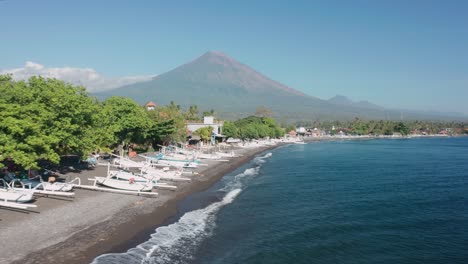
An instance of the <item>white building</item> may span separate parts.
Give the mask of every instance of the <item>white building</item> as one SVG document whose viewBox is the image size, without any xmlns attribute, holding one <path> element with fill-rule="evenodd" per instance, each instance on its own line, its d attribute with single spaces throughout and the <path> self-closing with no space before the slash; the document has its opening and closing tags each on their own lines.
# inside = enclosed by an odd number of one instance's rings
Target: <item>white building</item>
<svg viewBox="0 0 468 264">
<path fill-rule="evenodd" d="M 306 133 L 306 129 L 303 127 L 297 127 L 296 129 L 296 133 L 299 134 L 305 135 L 304 134 Z"/>
<path fill-rule="evenodd" d="M 187 121 L 186 126 L 187 124 L 187 130 L 191 133 L 192 133 L 201 128 L 210 126 L 213 127 L 213 132 L 214 132 L 219 135 L 223 134 L 222 133 L 223 121 L 215 121 L 213 116 L 205 116 L 203 120 L 204 121 Z"/>
</svg>

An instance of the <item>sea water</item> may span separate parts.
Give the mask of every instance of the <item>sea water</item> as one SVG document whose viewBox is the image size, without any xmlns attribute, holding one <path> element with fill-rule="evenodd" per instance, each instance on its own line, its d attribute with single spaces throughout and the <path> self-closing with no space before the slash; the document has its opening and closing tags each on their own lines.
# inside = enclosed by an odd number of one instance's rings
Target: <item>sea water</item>
<svg viewBox="0 0 468 264">
<path fill-rule="evenodd" d="M 103 255 L 95 259 L 95 263 L 336 263 L 468 263 L 468 137 L 455 138 L 430 138 L 383 140 L 314 142 L 304 145 L 288 145 L 260 155 L 251 162 L 225 177 L 208 191 L 188 197 L 180 206 L 182 214 L 169 225 L 157 228 L 149 240 L 124 253 Z"/>
</svg>

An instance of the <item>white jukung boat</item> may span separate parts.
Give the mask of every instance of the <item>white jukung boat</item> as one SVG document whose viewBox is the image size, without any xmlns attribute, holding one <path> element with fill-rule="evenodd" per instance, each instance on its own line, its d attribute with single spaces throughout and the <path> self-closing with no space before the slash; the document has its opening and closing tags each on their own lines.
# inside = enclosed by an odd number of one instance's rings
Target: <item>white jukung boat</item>
<svg viewBox="0 0 468 264">
<path fill-rule="evenodd" d="M 201 159 L 215 160 L 222 161 L 230 161 L 226 159 L 223 160 L 221 156 L 222 155 L 212 154 L 208 154 L 200 153 L 196 156 Z"/>
<path fill-rule="evenodd" d="M 199 165 L 197 161 L 191 160 L 186 160 L 170 159 L 166 159 L 162 153 L 161 153 L 156 156 L 145 156 L 141 155 L 139 156 L 143 157 L 154 164 L 154 165 L 157 164 L 161 166 L 170 166 L 178 168 L 195 168 Z"/>
<path fill-rule="evenodd" d="M 145 166 L 147 164 L 144 162 L 140 162 L 134 161 L 130 159 L 120 156 L 114 155 L 116 154 L 110 154 L 115 157 L 113 161 L 114 166 L 116 166 L 122 168 L 141 168 Z"/>
<path fill-rule="evenodd" d="M 191 179 L 189 178 L 185 178 L 181 177 L 182 173 L 181 171 L 168 171 L 160 170 L 150 167 L 146 167 L 141 170 L 142 174 L 140 174 L 149 178 L 156 177 L 160 180 L 179 181 L 191 181 Z"/>
<path fill-rule="evenodd" d="M 75 178 L 75 179 L 69 182 L 52 182 L 54 183 L 42 181 L 41 177 L 39 182 L 31 181 L 26 181 L 22 180 L 21 182 L 26 186 L 29 186 L 29 189 L 44 190 L 44 191 L 57 192 L 71 192 L 75 184 L 79 184 L 80 183 L 80 179 L 79 178 Z"/>
<path fill-rule="evenodd" d="M 131 181 L 126 181 L 104 177 L 95 177 L 94 181 L 98 184 L 103 185 L 110 188 L 129 191 L 140 192 L 151 192 L 153 187 L 152 183 L 148 181 L 144 183 Z"/>
<path fill-rule="evenodd" d="M 215 156 L 216 155 L 223 157 L 228 158 L 240 157 L 241 156 L 237 155 L 232 151 L 230 153 L 222 152 L 215 152 Z"/>
<path fill-rule="evenodd" d="M 33 195 L 31 192 L 26 192 L 18 190 L 8 189 L 0 189 L 0 201 L 6 202 L 25 203 L 30 202 L 34 200 Z"/>
<path fill-rule="evenodd" d="M 0 188 L 0 201 L 5 202 L 21 203 L 25 203 L 30 202 L 34 200 L 33 193 L 25 190 L 19 190 L 12 188 L 10 184 L 8 184 L 5 180 L 1 179 L 0 179 L 3 186 L 3 188 Z"/>
<path fill-rule="evenodd" d="M 29 188 L 32 187 L 26 185 L 18 179 L 14 179 L 10 184 L 10 188 L 14 190 L 26 192 L 33 194 L 31 195 L 37 194 L 50 195 L 68 197 L 72 197 L 76 194 L 72 193 L 74 192 L 64 191 L 60 189 L 66 186 L 62 185 L 54 185 L 55 183 L 42 182 L 37 185 L 33 188 Z M 19 188 L 15 187 L 15 182 L 18 182 L 21 186 L 21 188 Z"/>
<path fill-rule="evenodd" d="M 149 180 L 145 179 L 139 176 L 138 179 L 144 182 L 136 181 L 134 177 L 128 178 L 128 180 L 123 180 L 114 178 L 116 173 L 111 173 L 110 169 L 110 165 L 109 163 L 107 177 L 96 177 L 88 180 L 94 181 L 94 187 L 96 187 L 96 184 L 103 185 L 103 186 L 124 191 L 137 192 L 151 192 L 153 187 L 153 183 Z M 122 177 L 125 173 L 122 173 Z M 132 175 L 131 173 L 128 174 Z M 82 187 L 84 186 L 79 186 Z"/>
<path fill-rule="evenodd" d="M 14 188 L 14 183 L 19 183 L 22 188 L 29 189 L 48 191 L 54 192 L 55 191 L 64 192 L 68 192 L 72 191 L 74 185 L 77 183 L 79 184 L 80 179 L 77 178 L 69 182 L 52 182 L 54 183 L 43 181 L 41 176 L 37 175 L 36 177 L 28 179 L 19 179 L 11 177 L 5 177 L 5 179 L 11 183 L 10 186 Z M 53 173 L 51 170 L 47 172 Z"/>
<path fill-rule="evenodd" d="M 176 190 L 177 186 L 168 185 L 164 183 L 159 183 L 157 179 L 159 179 L 159 177 L 151 176 L 147 174 L 138 174 L 136 175 L 130 172 L 124 171 L 109 171 L 109 176 L 118 180 L 127 182 L 132 183 L 138 183 L 143 184 L 150 183 L 153 188 Z"/>
<path fill-rule="evenodd" d="M 135 195 L 142 196 L 147 196 L 154 197 L 159 194 L 155 192 L 151 192 L 152 187 L 151 185 L 147 185 L 137 183 L 133 183 L 131 188 L 129 184 L 119 180 L 114 179 L 110 179 L 106 177 L 97 177 L 93 178 L 87 178 L 95 183 L 92 185 L 78 185 L 74 187 L 88 190 L 108 192 L 114 193 Z M 108 187 L 102 187 L 99 185 L 106 186 Z"/>
<path fill-rule="evenodd" d="M 12 202 L 8 202 L 0 201 L 0 207 L 5 207 L 17 209 L 23 209 L 36 208 L 37 206 L 38 205 L 30 204 L 20 203 Z"/>
</svg>

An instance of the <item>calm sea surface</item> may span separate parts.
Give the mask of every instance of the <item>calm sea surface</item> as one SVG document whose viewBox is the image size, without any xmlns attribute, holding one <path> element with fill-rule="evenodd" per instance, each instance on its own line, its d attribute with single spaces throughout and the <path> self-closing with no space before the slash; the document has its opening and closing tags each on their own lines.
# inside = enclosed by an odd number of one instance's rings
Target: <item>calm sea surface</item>
<svg viewBox="0 0 468 264">
<path fill-rule="evenodd" d="M 181 213 L 174 219 L 172 224 L 157 228 L 148 241 L 122 254 L 108 254 L 95 259 L 95 263 L 313 263 L 468 263 L 468 138 L 429 138 L 415 139 L 318 142 L 302 145 L 288 145 L 263 154 L 248 164 L 225 177 L 208 191 L 191 196 L 180 205 Z"/>
</svg>

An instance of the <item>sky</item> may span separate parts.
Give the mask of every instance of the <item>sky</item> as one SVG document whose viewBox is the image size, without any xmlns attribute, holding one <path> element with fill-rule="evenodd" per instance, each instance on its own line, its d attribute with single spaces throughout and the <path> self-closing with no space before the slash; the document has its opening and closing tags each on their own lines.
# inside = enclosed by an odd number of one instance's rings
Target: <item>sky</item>
<svg viewBox="0 0 468 264">
<path fill-rule="evenodd" d="M 365 100 L 391 108 L 445 111 L 468 113 L 468 1 L 433 1 L 429 0 L 395 1 L 354 0 L 350 1 L 243 1 L 135 1 L 0 0 L 0 73 L 12 73 L 17 79 L 26 78 L 32 74 L 46 75 L 88 86 L 90 91 L 109 89 L 125 84 L 149 79 L 190 61 L 211 50 L 221 51 L 273 79 L 310 95 L 326 99 L 338 94 L 357 100 Z"/>
</svg>

